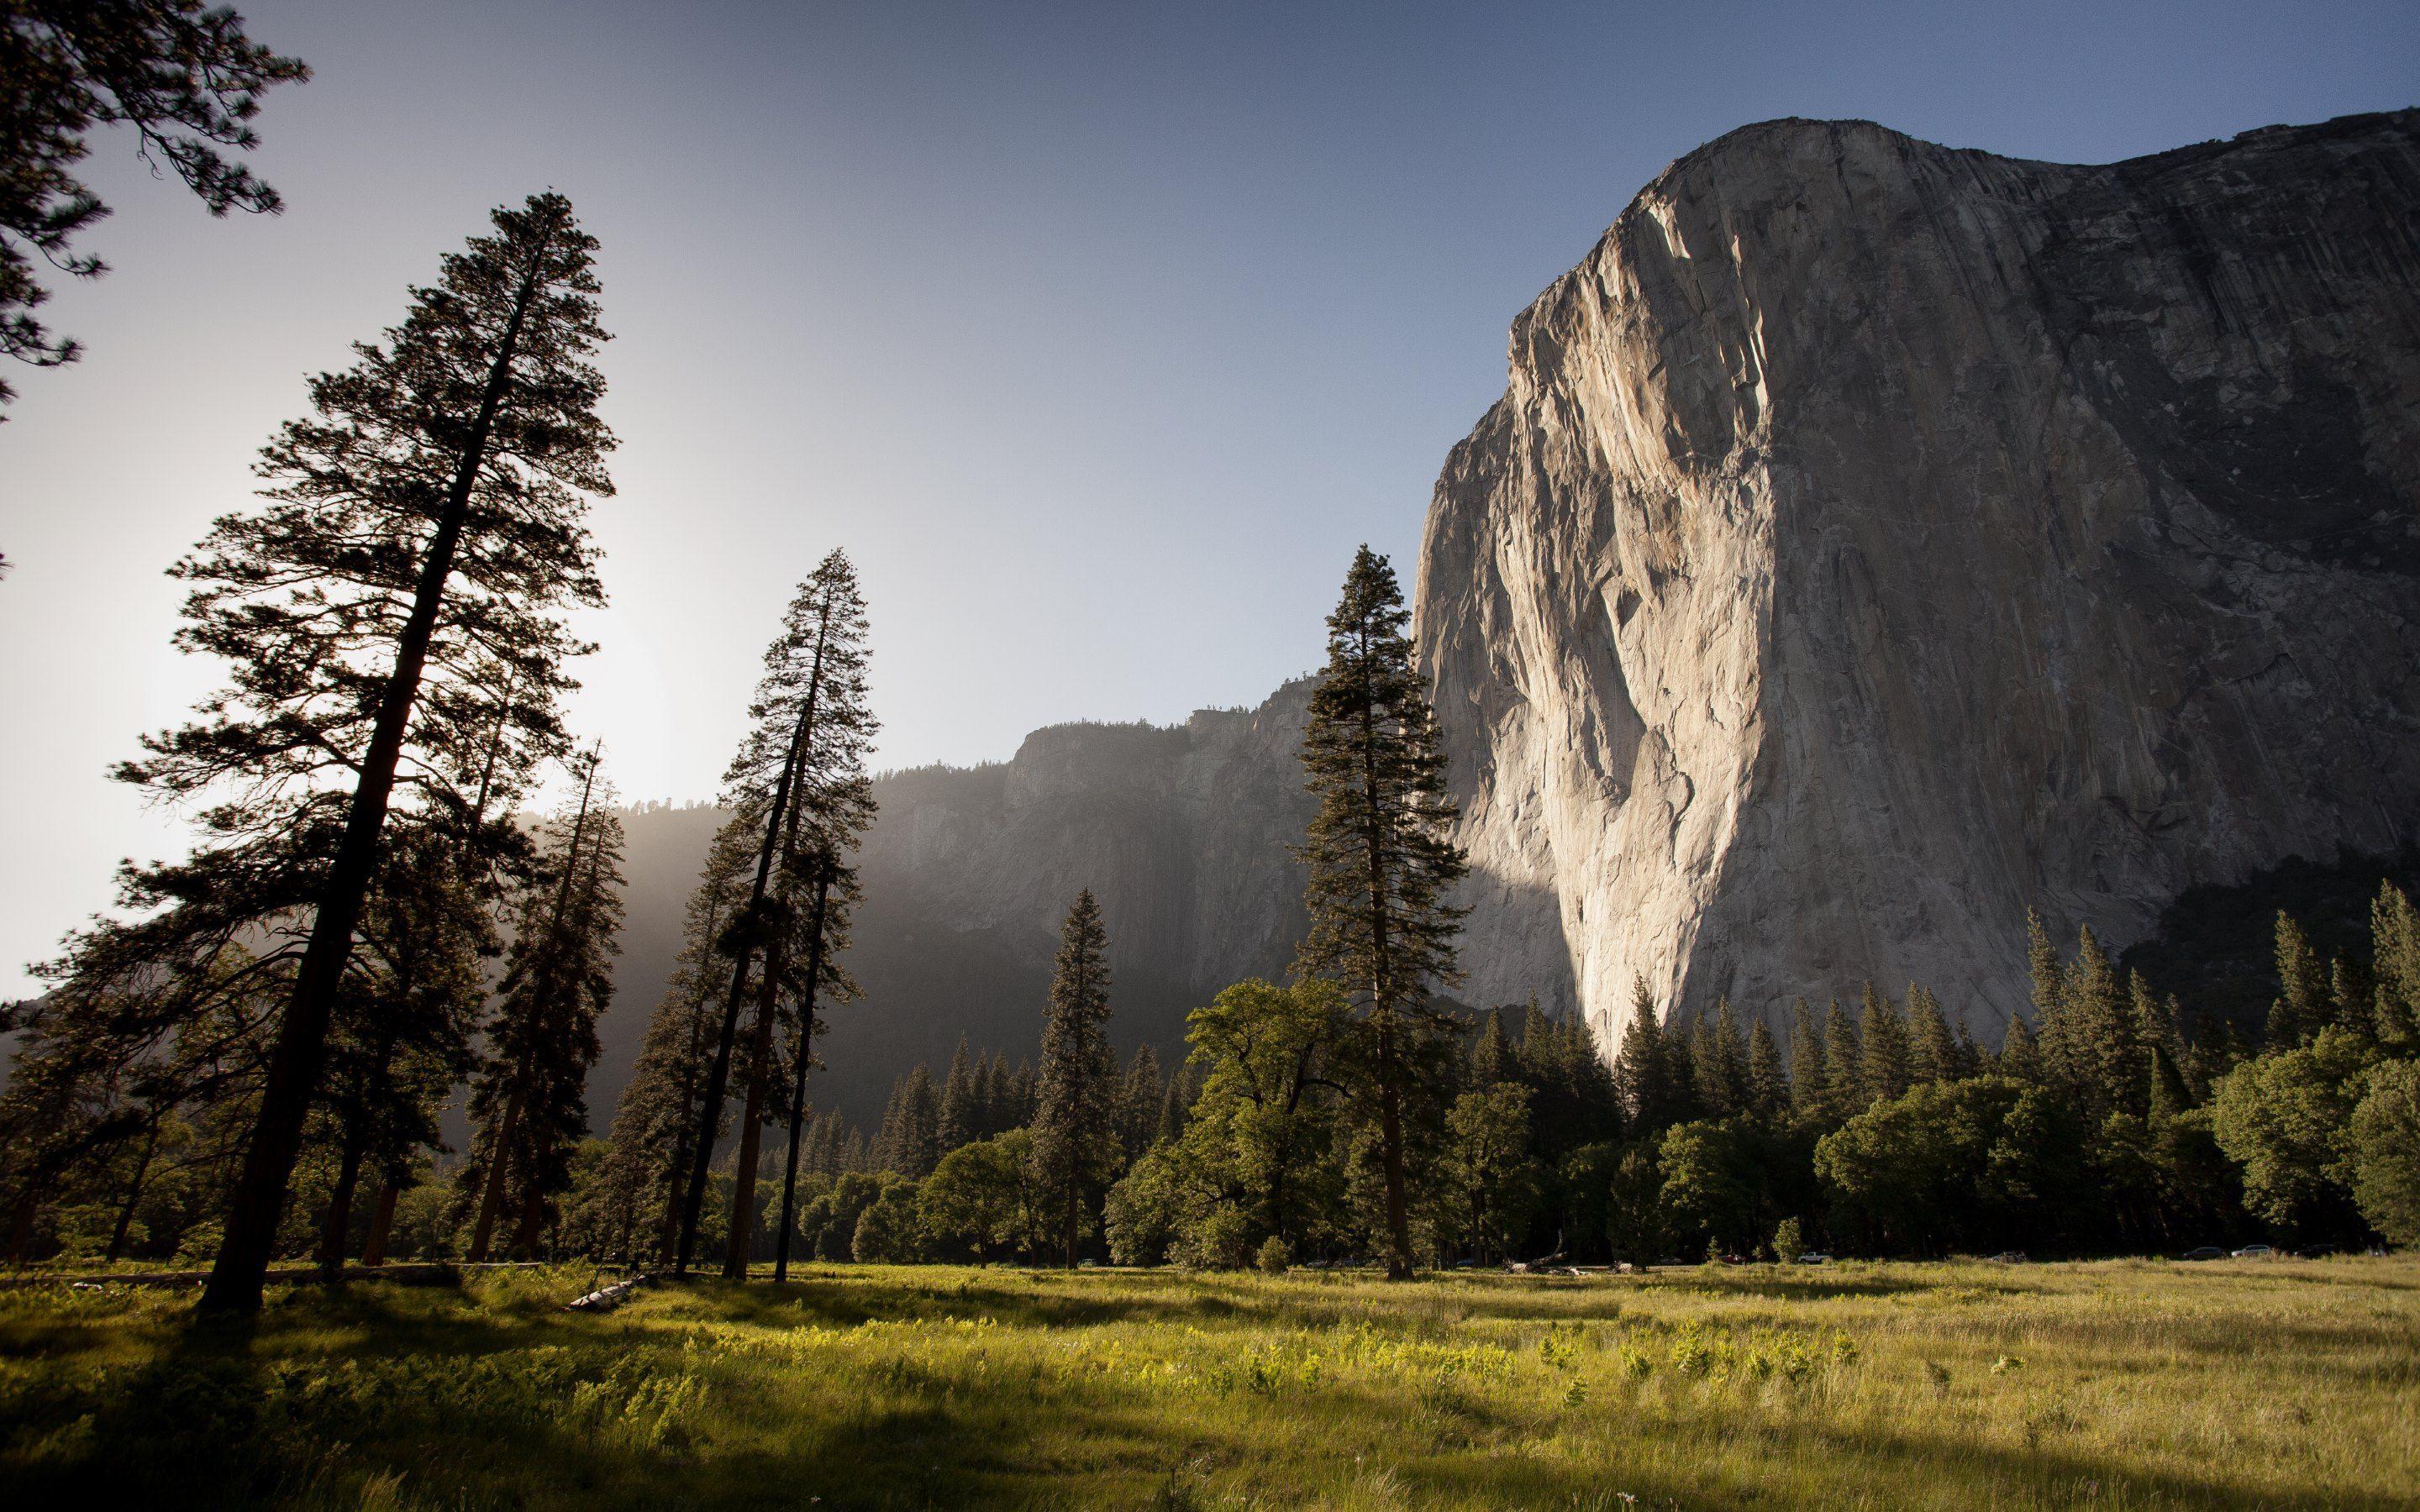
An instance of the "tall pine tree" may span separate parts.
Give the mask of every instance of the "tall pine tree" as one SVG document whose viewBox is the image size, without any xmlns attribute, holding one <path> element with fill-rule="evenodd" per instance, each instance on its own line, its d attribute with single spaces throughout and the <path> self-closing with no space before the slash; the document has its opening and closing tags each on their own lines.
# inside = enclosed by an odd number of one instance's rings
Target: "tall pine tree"
<svg viewBox="0 0 2420 1512">
<path fill-rule="evenodd" d="M 468 1257 L 474 1264 L 487 1258 L 499 1223 L 508 1216 L 515 1225 L 508 1246 L 515 1255 L 533 1255 L 553 1197 L 570 1185 L 570 1156 L 586 1131 L 585 1079 L 600 1050 L 596 1026 L 613 995 L 612 963 L 620 950 L 623 826 L 597 788 L 597 759 L 592 754 L 581 762 L 581 797 L 554 825 L 541 854 L 541 884 L 525 893 L 497 1011 L 489 1028 L 486 1062 L 474 1085 L 470 1110 L 481 1130 L 462 1186 L 477 1196 Z"/>
<path fill-rule="evenodd" d="M 1300 974 L 1332 980 L 1346 990 L 1364 1031 L 1365 1096 L 1377 1114 L 1390 1278 L 1407 1278 L 1413 1268 L 1404 1121 L 1407 1101 L 1435 1102 L 1432 1067 L 1451 1023 L 1431 1001 L 1431 988 L 1459 981 L 1453 945 L 1465 911 L 1446 900 L 1467 868 L 1463 853 L 1448 837 L 1458 811 L 1445 791 L 1445 764 L 1435 719 L 1415 665 L 1402 594 L 1388 562 L 1363 546 L 1348 570 L 1340 603 L 1328 619 L 1328 657 L 1311 703 L 1302 753 L 1309 787 L 1320 802 L 1301 854 L 1310 873 L 1305 898 L 1311 926 L 1296 961 Z"/>
<path fill-rule="evenodd" d="M 1104 1072 L 1109 1009 L 1106 932 L 1097 903 L 1089 888 L 1081 891 L 1063 922 L 1045 1018 L 1033 1130 L 1035 1163 L 1063 1242 L 1065 1264 L 1071 1271 L 1078 1263 L 1083 1207 L 1088 1187 L 1103 1175 L 1114 1142 L 1112 1088 Z"/>
<path fill-rule="evenodd" d="M 311 380 L 312 417 L 288 423 L 262 453 L 265 508 L 224 517 L 176 574 L 194 585 L 177 643 L 230 663 L 230 687 L 201 704 L 198 721 L 147 742 L 149 753 L 119 773 L 160 797 L 196 802 L 215 793 L 205 856 L 235 865 L 249 857 L 301 878 L 310 927 L 276 1030 L 204 1304 L 209 1311 L 256 1311 L 309 1109 L 327 1058 L 330 1027 L 399 788 L 407 806 L 446 807 L 495 726 L 496 690 L 510 685 L 511 761 L 522 769 L 562 743 L 554 712 L 563 658 L 582 649 L 560 620 L 565 607 L 603 602 L 583 519 L 588 497 L 611 492 L 602 459 L 613 440 L 594 411 L 604 384 L 587 359 L 600 341 L 591 239 L 559 194 L 494 212 L 494 231 L 442 260 L 437 285 L 414 290 L 406 317 L 346 370 Z"/>
<path fill-rule="evenodd" d="M 787 952 L 803 920 L 819 936 L 825 921 L 805 917 L 803 889 L 831 886 L 840 833 L 861 832 L 871 810 L 861 775 L 849 780 L 852 761 L 859 768 L 874 725 L 863 704 L 863 611 L 845 556 L 834 550 L 796 594 L 765 659 L 766 670 L 750 710 L 751 728 L 725 778 L 728 805 L 752 816 L 760 836 L 748 902 L 725 937 L 733 959 L 699 1116 L 699 1134 L 688 1176 L 675 1269 L 683 1273 L 692 1259 L 711 1166 L 713 1134 L 723 1119 L 733 1065 L 739 1064 L 746 1107 L 738 1125 L 742 1145 L 737 1180 L 748 1202 L 735 1200 L 725 1273 L 746 1274 L 758 1137 L 766 1111 L 780 1096 L 773 1060 L 773 1031 Z M 756 1026 L 742 1042 L 740 1015 L 755 984 Z M 806 980 L 821 975 L 825 962 L 817 960 Z"/>
<path fill-rule="evenodd" d="M 644 1039 L 632 1075 L 617 1105 L 610 1134 L 615 1179 L 657 1227 L 656 1250 L 668 1261 L 676 1248 L 680 1198 L 697 1133 L 697 1119 L 713 1049 L 715 1023 L 727 960 L 721 951 L 724 934 L 745 903 L 754 835 L 744 815 L 736 815 L 719 827 L 685 912 L 681 951 Z"/>
</svg>

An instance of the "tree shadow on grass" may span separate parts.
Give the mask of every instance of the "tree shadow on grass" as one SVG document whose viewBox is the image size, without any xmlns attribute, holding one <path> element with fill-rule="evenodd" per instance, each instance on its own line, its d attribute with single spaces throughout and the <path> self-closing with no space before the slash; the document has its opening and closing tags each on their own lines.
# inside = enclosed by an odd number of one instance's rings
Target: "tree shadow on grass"
<svg viewBox="0 0 2420 1512">
<path fill-rule="evenodd" d="M 1246 1321 L 1284 1313 L 1283 1305 L 1257 1299 L 1238 1302 L 1190 1277 L 1169 1277 L 1175 1285 L 1141 1289 L 1052 1288 L 1013 1280 L 969 1280 L 942 1286 L 814 1276 L 780 1284 L 693 1279 L 666 1285 L 657 1316 L 770 1327 L 852 1327 L 873 1321 L 924 1321 L 987 1317 L 1005 1326 L 1054 1330 L 1128 1322 L 1200 1322 L 1227 1319 Z"/>
</svg>

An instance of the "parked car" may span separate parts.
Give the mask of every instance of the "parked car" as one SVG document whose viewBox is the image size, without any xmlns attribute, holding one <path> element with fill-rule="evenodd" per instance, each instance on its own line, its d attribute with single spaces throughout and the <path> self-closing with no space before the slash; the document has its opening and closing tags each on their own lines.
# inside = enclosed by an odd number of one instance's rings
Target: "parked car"
<svg viewBox="0 0 2420 1512">
<path fill-rule="evenodd" d="M 1993 1263 L 2019 1264 L 2029 1263 L 2029 1257 L 2024 1252 L 2010 1250 L 2002 1252 L 1990 1257 Z"/>
<path fill-rule="evenodd" d="M 2273 1247 L 2265 1244 L 2253 1244 L 2233 1251 L 2233 1257 L 2242 1259 L 2266 1259 L 2278 1257 L 2279 1252 Z"/>
<path fill-rule="evenodd" d="M 1796 1263 L 1810 1265 L 1823 1265 L 1832 1263 L 1833 1257 L 1828 1253 L 1809 1252 L 1799 1255 L 1796 1258 Z"/>
<path fill-rule="evenodd" d="M 2180 1257 L 2187 1261 L 2204 1261 L 2226 1257 L 2227 1252 L 2219 1246 L 2211 1245 L 2202 1245 L 2187 1252 Z"/>
</svg>

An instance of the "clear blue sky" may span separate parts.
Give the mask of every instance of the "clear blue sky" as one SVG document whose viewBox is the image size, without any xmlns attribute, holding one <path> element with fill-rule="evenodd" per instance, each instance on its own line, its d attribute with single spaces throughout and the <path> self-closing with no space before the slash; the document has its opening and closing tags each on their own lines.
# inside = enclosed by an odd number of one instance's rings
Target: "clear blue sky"
<svg viewBox="0 0 2420 1512">
<path fill-rule="evenodd" d="M 310 60 L 318 79 L 268 100 L 258 163 L 292 206 L 284 218 L 211 223 L 180 189 L 147 179 L 121 136 L 99 141 L 91 174 L 118 212 L 87 239 L 117 270 L 51 306 L 91 352 L 75 369 L 13 374 L 23 395 L 1 433 L 0 705 L 13 712 L 0 770 L 0 995 L 74 922 L 105 904 L 116 858 L 175 849 L 178 829 L 101 777 L 212 679 L 166 650 L 178 594 L 160 570 L 246 494 L 250 454 L 300 404 L 304 372 L 340 363 L 497 202 L 559 187 L 601 239 L 620 495 L 597 511 L 613 596 L 579 713 L 630 797 L 711 795 L 763 645 L 791 582 L 833 543 L 857 556 L 874 605 L 884 765 L 1005 758 L 1032 726 L 1074 717 L 1177 719 L 1198 705 L 1249 703 L 1319 657 L 1320 621 L 1357 541 L 1393 554 L 1408 577 L 1428 491 L 1445 453 L 1501 390 L 1506 325 L 1670 159 L 1735 126 L 1777 116 L 1861 116 L 1933 140 L 2032 158 L 2103 162 L 2245 130 L 2420 102 L 2420 8 L 2412 5 L 1615 6 L 438 4 L 401 0 L 242 3 L 257 38 Z"/>
</svg>

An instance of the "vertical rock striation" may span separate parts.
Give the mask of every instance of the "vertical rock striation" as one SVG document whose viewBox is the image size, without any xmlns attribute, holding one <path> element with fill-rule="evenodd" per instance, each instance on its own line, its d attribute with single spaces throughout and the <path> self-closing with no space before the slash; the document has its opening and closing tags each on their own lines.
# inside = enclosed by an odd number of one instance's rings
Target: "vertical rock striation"
<svg viewBox="0 0 2420 1512">
<path fill-rule="evenodd" d="M 1727 995 L 1758 1012 L 1880 981 L 1926 980 L 1986 1035 L 2024 1004 L 2025 910 L 2128 942 L 2183 887 L 2230 881 L 2288 856 L 2386 851 L 2420 837 L 2420 111 L 2277 130 L 2102 167 L 2030 163 L 1925 144 L 1867 123 L 1779 121 L 1739 130 L 1677 162 L 1639 194 L 1587 259 L 1514 322 L 1508 392 L 1448 459 L 1425 526 L 1417 633 L 1441 704 L 1474 864 L 1470 999 L 1542 996 L 1582 1011 L 1608 1044 L 1625 1023 L 1634 977 L 1685 1011 Z"/>
</svg>

